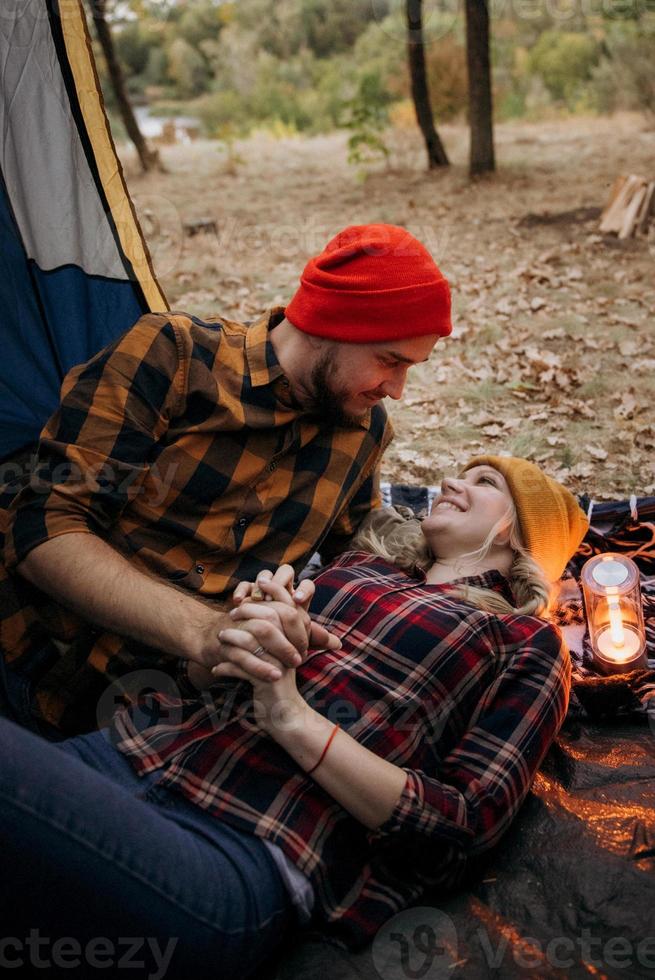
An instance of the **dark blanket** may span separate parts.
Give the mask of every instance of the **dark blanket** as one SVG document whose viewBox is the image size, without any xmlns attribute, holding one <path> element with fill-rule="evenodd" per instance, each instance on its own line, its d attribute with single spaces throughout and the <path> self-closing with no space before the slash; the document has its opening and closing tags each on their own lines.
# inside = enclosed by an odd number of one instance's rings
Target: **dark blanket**
<svg viewBox="0 0 655 980">
<path fill-rule="evenodd" d="M 569 570 L 557 614 L 572 651 L 574 684 L 568 718 L 545 759 L 522 810 L 506 836 L 458 892 L 447 896 L 426 894 L 421 906 L 394 916 L 365 951 L 349 954 L 327 942 L 316 931 L 296 935 L 260 976 L 261 980 L 360 980 L 390 980 L 464 978 L 472 980 L 523 978 L 655 978 L 655 670 L 655 659 L 650 659 L 649 669 L 626 677 L 604 678 L 595 676 L 587 655 L 585 629 L 576 579 L 583 560 L 598 551 L 614 550 L 633 555 L 644 573 L 643 588 L 650 657 L 655 658 L 654 525 L 635 514 L 623 512 L 605 532 L 591 530 Z"/>
<path fill-rule="evenodd" d="M 549 753 L 517 820 L 470 886 L 450 896 L 426 895 L 421 907 L 396 915 L 365 951 L 350 955 L 324 941 L 318 934 L 302 936 L 289 943 L 265 976 L 271 980 L 315 980 L 320 976 L 331 980 L 432 978 L 525 978 L 654 977 L 655 968 L 655 737 L 648 725 L 575 723 L 566 725 Z"/>
</svg>

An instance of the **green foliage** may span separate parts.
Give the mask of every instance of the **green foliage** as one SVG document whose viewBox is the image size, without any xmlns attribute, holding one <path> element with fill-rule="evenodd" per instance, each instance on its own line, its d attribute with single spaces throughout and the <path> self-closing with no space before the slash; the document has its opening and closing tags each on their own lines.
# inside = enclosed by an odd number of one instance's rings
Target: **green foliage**
<svg viewBox="0 0 655 980">
<path fill-rule="evenodd" d="M 147 64 L 142 76 L 143 83 L 148 86 L 162 86 L 166 84 L 168 77 L 168 60 L 166 52 L 162 47 L 152 47 L 149 51 Z"/>
<path fill-rule="evenodd" d="M 574 108 L 576 100 L 585 84 L 591 80 L 593 67 L 598 63 L 600 52 L 598 42 L 592 37 L 585 34 L 547 30 L 542 34 L 530 53 L 528 63 L 529 71 L 540 76 L 553 99 L 563 102 L 570 108 Z"/>
<path fill-rule="evenodd" d="M 351 132 L 348 142 L 348 162 L 355 165 L 364 166 L 380 159 L 388 159 L 389 152 L 382 135 L 389 121 L 388 109 L 389 97 L 377 73 L 361 76 L 354 97 L 344 102 L 344 113 L 341 124 Z"/>
<path fill-rule="evenodd" d="M 381 4 L 376 8 L 370 0 L 300 0 L 300 15 L 306 46 L 320 58 L 343 52 L 351 48 L 362 31 L 375 16 L 380 16 L 380 8 L 386 8 L 388 4 Z"/>
<path fill-rule="evenodd" d="M 400 118 L 411 97 L 406 44 L 405 0 L 124 0 L 113 5 L 112 30 L 131 95 L 143 101 L 185 102 L 185 111 L 199 115 L 209 136 L 241 135 L 261 126 L 276 132 L 320 133 L 345 125 L 350 131 L 350 158 L 357 163 L 386 157 L 383 135 L 392 103 L 399 103 L 393 116 Z M 625 108 L 655 111 L 655 0 L 614 0 L 612 5 L 523 4 L 521 13 L 505 1 L 492 10 L 492 54 L 495 114 L 499 118 L 527 117 L 537 119 L 562 108 L 569 112 L 604 111 Z M 426 68 L 436 123 L 466 115 L 467 81 L 463 9 L 446 0 L 439 5 L 424 3 Z M 99 53 L 98 64 L 108 106 L 113 107 L 112 89 L 106 84 L 104 61 Z"/>
<path fill-rule="evenodd" d="M 619 23 L 612 25 L 605 40 L 603 55 L 592 73 L 597 107 L 601 112 L 610 112 L 619 109 L 643 110 L 653 114 L 655 110 L 655 72 L 654 68 L 655 38 L 655 17 L 636 23 Z"/>
<path fill-rule="evenodd" d="M 208 40 L 213 41 L 217 40 L 225 23 L 225 16 L 221 7 L 211 2 L 201 2 L 194 0 L 194 3 L 187 6 L 176 25 L 176 35 L 181 37 L 195 48 L 199 48 L 202 42 Z"/>
<path fill-rule="evenodd" d="M 178 37 L 173 41 L 168 50 L 168 77 L 174 82 L 176 93 L 183 98 L 188 98 L 200 92 L 205 91 L 209 87 L 210 73 L 206 60 L 191 44 L 182 37 Z"/>
<path fill-rule="evenodd" d="M 244 119 L 244 106 L 243 101 L 237 93 L 232 91 L 214 92 L 194 101 L 188 108 L 196 114 L 201 121 L 208 136 L 221 139 L 226 132 L 233 133 L 236 129 L 236 135 L 246 135 L 247 127 L 243 124 L 239 126 L 237 120 Z"/>
<path fill-rule="evenodd" d="M 385 13 L 388 6 L 387 0 L 376 0 L 375 4 L 368 0 L 258 0 L 240 0 L 234 10 L 235 22 L 242 31 L 256 32 L 261 48 L 280 59 L 290 58 L 306 48 L 320 58 L 343 52 L 351 48 L 368 23 Z"/>
<path fill-rule="evenodd" d="M 517 88 L 513 87 L 504 93 L 501 98 L 497 100 L 496 107 L 497 114 L 500 119 L 504 120 L 523 117 L 526 113 L 526 100 L 525 95 Z"/>
<path fill-rule="evenodd" d="M 468 86 L 465 48 L 460 24 L 445 16 L 431 13 L 425 51 L 429 88 L 433 110 L 437 121 L 454 118 L 466 110 Z M 395 6 L 394 12 L 380 22 L 370 25 L 360 36 L 353 49 L 353 59 L 359 77 L 374 74 L 378 76 L 390 99 L 406 99 L 411 97 L 406 45 L 406 28 L 403 10 Z"/>
<path fill-rule="evenodd" d="M 314 133 L 331 130 L 337 125 L 343 108 L 343 91 L 347 83 L 348 73 L 330 60 L 318 61 L 308 53 L 281 64 L 267 52 L 260 53 L 246 79 L 238 79 L 233 87 L 219 89 L 190 104 L 187 108 L 200 117 L 209 136 L 221 135 L 230 123 L 243 135 L 255 127 L 265 127 L 279 134 L 283 132 L 303 132 Z"/>
<path fill-rule="evenodd" d="M 123 68 L 127 76 L 140 76 L 146 68 L 153 41 L 151 33 L 147 32 L 137 21 L 125 25 L 122 29 L 114 31 L 114 44 L 118 58 L 122 61 Z"/>
</svg>

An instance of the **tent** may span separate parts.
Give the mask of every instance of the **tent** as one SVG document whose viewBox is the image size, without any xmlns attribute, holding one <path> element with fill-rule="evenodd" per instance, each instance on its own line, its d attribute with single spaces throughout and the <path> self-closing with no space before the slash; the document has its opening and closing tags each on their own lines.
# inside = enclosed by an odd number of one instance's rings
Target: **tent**
<svg viewBox="0 0 655 980">
<path fill-rule="evenodd" d="M 522 812 L 507 836 L 467 886 L 453 896 L 427 895 L 422 907 L 397 916 L 364 952 L 348 955 L 310 932 L 297 936 L 260 975 L 268 980 L 309 980 L 319 973 L 344 980 L 368 977 L 383 980 L 514 977 L 653 976 L 655 961 L 655 659 L 637 676 L 601 679 L 591 671 L 577 578 L 583 559 L 598 551 L 617 550 L 634 555 L 643 573 L 649 655 L 655 658 L 655 498 L 598 504 L 588 497 L 582 502 L 594 524 L 569 569 L 558 613 L 574 657 L 575 681 L 568 720 L 545 760 Z M 89 358 L 131 325 L 143 312 L 167 308 L 127 191 L 104 111 L 83 12 L 77 0 L 3 0 L 0 22 L 0 140 L 0 288 L 2 356 L 0 360 L 0 461 L 36 442 L 42 426 L 57 405 L 60 383 L 68 368 Z M 436 488 L 386 487 L 386 499 L 419 510 L 427 505 Z"/>
<path fill-rule="evenodd" d="M 72 366 L 83 362 L 127 329 L 143 312 L 168 308 L 153 272 L 148 252 L 124 180 L 106 118 L 83 11 L 77 0 L 3 0 L 0 16 L 0 262 L 0 342 L 0 460 L 37 441 L 41 427 L 57 406 L 62 378 Z"/>
</svg>

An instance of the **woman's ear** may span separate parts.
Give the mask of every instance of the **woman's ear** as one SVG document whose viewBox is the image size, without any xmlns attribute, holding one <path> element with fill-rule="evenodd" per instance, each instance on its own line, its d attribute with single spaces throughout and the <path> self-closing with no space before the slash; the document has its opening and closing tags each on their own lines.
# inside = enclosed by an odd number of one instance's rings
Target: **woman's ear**
<svg viewBox="0 0 655 980">
<path fill-rule="evenodd" d="M 514 513 L 510 510 L 501 519 L 502 525 L 499 529 L 494 539 L 494 545 L 498 547 L 509 547 L 513 538 L 513 534 L 516 524 L 516 518 Z"/>
<path fill-rule="evenodd" d="M 499 547 L 508 548 L 510 547 L 511 533 L 511 525 L 509 524 L 497 532 L 494 541 L 494 546 Z"/>
</svg>

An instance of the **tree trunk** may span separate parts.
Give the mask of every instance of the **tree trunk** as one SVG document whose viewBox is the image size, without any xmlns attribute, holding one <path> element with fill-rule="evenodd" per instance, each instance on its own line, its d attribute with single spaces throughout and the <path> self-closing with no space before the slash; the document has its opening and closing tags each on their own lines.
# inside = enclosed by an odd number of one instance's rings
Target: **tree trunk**
<svg viewBox="0 0 655 980">
<path fill-rule="evenodd" d="M 99 40 L 106 62 L 108 72 L 123 122 L 129 138 L 133 143 L 137 151 L 143 172 L 156 168 L 162 170 L 158 151 L 149 148 L 139 128 L 127 95 L 122 69 L 116 56 L 110 28 L 106 18 L 106 0 L 90 0 L 89 6 Z"/>
<path fill-rule="evenodd" d="M 489 13 L 487 0 L 465 0 L 467 56 L 469 94 L 470 156 L 470 174 L 475 175 L 495 170 L 495 160 L 493 136 L 493 121 L 490 53 Z"/>
<path fill-rule="evenodd" d="M 431 105 L 426 71 L 422 17 L 422 0 L 406 0 L 408 58 L 411 80 L 411 86 L 417 121 L 423 135 L 428 157 L 428 165 L 430 169 L 450 164 L 442 143 L 435 127 Z"/>
</svg>

